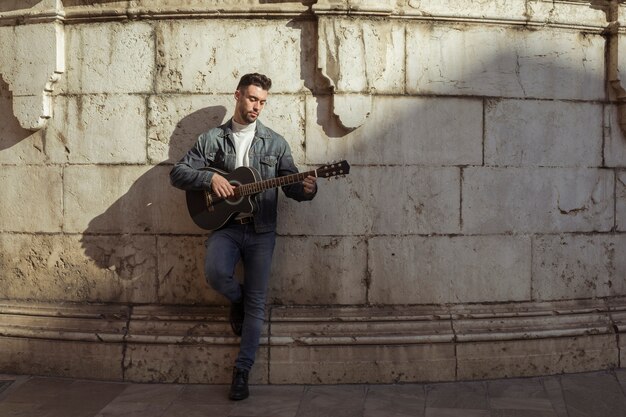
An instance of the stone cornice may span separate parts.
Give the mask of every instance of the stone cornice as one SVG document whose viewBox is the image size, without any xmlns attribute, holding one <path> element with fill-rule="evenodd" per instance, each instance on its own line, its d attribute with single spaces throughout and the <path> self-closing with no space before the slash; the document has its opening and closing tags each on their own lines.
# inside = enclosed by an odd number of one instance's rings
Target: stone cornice
<svg viewBox="0 0 626 417">
<path fill-rule="evenodd" d="M 156 1 L 154 5 L 138 7 L 79 6 L 55 8 L 39 8 L 0 12 L 0 26 L 11 26 L 21 24 L 33 24 L 57 21 L 61 21 L 67 24 L 91 21 L 171 19 L 250 18 L 291 18 L 340 17 L 379 17 L 400 20 L 477 24 L 528 26 L 543 26 L 599 32 L 606 28 L 606 19 L 602 11 L 590 8 L 589 2 L 553 2 L 575 12 L 579 19 L 573 20 L 538 7 L 534 13 L 487 11 L 471 13 L 461 10 L 444 12 L 411 1 L 404 5 L 391 5 L 389 1 L 374 2 L 368 1 L 321 0 L 312 5 L 297 2 L 289 3 L 285 2 L 250 4 L 242 5 L 238 2 L 222 2 L 219 6 L 202 4 L 190 6 L 162 6 Z M 621 12 L 626 6 L 620 6 L 620 18 L 623 18 L 626 12 Z M 542 4 L 541 0 L 533 3 Z"/>
</svg>

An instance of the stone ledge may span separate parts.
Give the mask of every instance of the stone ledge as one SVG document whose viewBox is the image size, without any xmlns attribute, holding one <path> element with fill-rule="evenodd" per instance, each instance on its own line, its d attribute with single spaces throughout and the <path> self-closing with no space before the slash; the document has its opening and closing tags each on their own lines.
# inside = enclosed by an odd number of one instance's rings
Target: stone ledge
<svg viewBox="0 0 626 417">
<path fill-rule="evenodd" d="M 478 10 L 475 5 L 460 4 L 457 9 L 451 10 L 446 4 L 440 5 L 438 1 L 419 7 L 402 6 L 396 7 L 378 2 L 371 2 L 362 5 L 338 4 L 324 2 L 305 4 L 278 2 L 271 3 L 251 2 L 242 5 L 239 1 L 232 0 L 213 4 L 201 2 L 176 5 L 155 3 L 136 7 L 112 6 L 103 5 L 93 6 L 68 6 L 61 8 L 45 7 L 22 9 L 0 12 L 0 25 L 31 24 L 59 21 L 67 23 L 79 23 L 116 20 L 193 19 L 272 18 L 305 18 L 347 16 L 345 17 L 386 18 L 432 22 L 448 22 L 452 23 L 509 25 L 531 27 L 543 27 L 547 26 L 568 29 L 576 29 L 600 33 L 606 26 L 606 18 L 602 11 L 593 9 L 586 3 L 562 2 L 557 13 L 550 7 L 540 7 L 533 13 L 529 15 L 520 0 L 520 8 L 497 10 Z M 621 6 L 619 19 L 623 21 L 624 7 Z M 618 32 L 626 32 L 625 28 L 618 28 Z"/>
<path fill-rule="evenodd" d="M 533 303 L 439 306 L 335 307 L 271 306 L 253 378 L 253 383 L 379 383 L 439 381 L 525 376 L 594 370 L 618 366 L 622 347 L 616 334 L 626 330 L 626 299 L 610 299 Z M 227 383 L 239 340 L 230 333 L 227 307 L 50 304 L 4 301 L 0 303 L 0 348 L 7 354 L 0 362 L 0 372 L 36 374 L 147 382 Z M 101 365 L 93 368 L 98 356 L 103 354 Z"/>
<path fill-rule="evenodd" d="M 0 326 L 0 336 L 33 339 L 39 339 L 107 343 L 120 343 L 124 340 L 130 309 L 124 306 L 53 304 L 33 304 L 22 302 L 0 302 L 0 314 L 2 318 Z"/>
</svg>

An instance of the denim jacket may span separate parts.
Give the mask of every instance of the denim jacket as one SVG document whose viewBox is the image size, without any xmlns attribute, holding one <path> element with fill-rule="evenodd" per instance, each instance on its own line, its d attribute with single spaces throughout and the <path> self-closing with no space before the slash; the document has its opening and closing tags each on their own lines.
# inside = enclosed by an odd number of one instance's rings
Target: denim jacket
<svg viewBox="0 0 626 417">
<path fill-rule="evenodd" d="M 232 136 L 232 119 L 221 126 L 212 129 L 200 135 L 195 145 L 173 168 L 170 173 L 171 185 L 184 190 L 209 190 L 214 172 L 199 169 L 207 167 L 212 167 L 231 173 L 235 168 L 236 159 L 234 143 Z M 257 170 L 263 179 L 267 179 L 297 173 L 298 169 L 294 163 L 290 148 L 286 140 L 281 136 L 257 120 L 256 125 L 256 131 L 249 150 L 249 165 Z M 274 187 L 254 196 L 257 208 L 254 217 L 255 230 L 259 233 L 276 230 L 278 190 Z M 312 200 L 316 193 L 306 194 L 302 183 L 296 183 L 282 188 L 286 196 L 298 201 Z"/>
</svg>

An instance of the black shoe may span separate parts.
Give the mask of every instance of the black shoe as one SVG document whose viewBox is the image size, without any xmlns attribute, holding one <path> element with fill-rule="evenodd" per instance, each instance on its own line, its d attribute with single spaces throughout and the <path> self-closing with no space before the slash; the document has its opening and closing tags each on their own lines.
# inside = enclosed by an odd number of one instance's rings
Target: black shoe
<svg viewBox="0 0 626 417">
<path fill-rule="evenodd" d="M 249 371 L 241 369 L 235 368 L 233 370 L 233 376 L 229 394 L 229 399 L 236 401 L 245 399 L 249 396 L 248 381 Z"/>
<path fill-rule="evenodd" d="M 232 302 L 230 309 L 230 322 L 231 328 L 235 335 L 241 336 L 242 332 L 243 323 L 245 315 L 244 308 L 244 299 L 243 286 L 242 289 L 242 296 L 240 302 Z"/>
</svg>

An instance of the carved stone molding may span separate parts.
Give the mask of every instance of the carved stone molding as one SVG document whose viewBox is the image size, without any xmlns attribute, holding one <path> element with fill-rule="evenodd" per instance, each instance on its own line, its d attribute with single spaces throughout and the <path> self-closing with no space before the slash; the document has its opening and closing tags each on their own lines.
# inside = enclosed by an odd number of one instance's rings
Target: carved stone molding
<svg viewBox="0 0 626 417">
<path fill-rule="evenodd" d="M 616 101 L 618 123 L 623 137 L 626 137 L 626 89 L 623 83 L 620 68 L 623 68 L 626 63 L 626 38 L 622 32 L 621 34 L 624 17 L 622 14 L 623 10 L 616 1 L 607 2 L 606 16 L 608 24 L 604 33 L 607 40 L 606 45 L 606 60 L 607 70 L 606 72 L 609 86 L 608 93 L 609 98 Z"/>
<path fill-rule="evenodd" d="M 372 94 L 379 90 L 390 92 L 403 93 L 405 41 L 403 26 L 390 21 L 383 21 L 367 19 L 355 19 L 338 16 L 328 16 L 324 14 L 318 16 L 318 44 L 317 66 L 323 76 L 328 80 L 333 92 L 332 111 L 346 129 L 354 129 L 364 124 L 372 110 Z"/>
<path fill-rule="evenodd" d="M 261 341 L 254 383 L 376 383 L 438 381 L 525 376 L 604 369 L 616 366 L 623 357 L 624 340 L 620 336 L 626 328 L 626 299 L 507 303 L 485 305 L 353 307 L 271 307 Z M 0 301 L 0 346 L 3 352 L 0 362 L 0 373 L 30 373 L 130 381 L 194 383 L 228 383 L 232 360 L 237 352 L 238 339 L 231 334 L 225 307 L 175 306 L 139 306 L 79 304 L 44 304 Z"/>
<path fill-rule="evenodd" d="M 0 15 L 4 19 L 19 16 L 28 24 L 9 26 L 0 26 L 0 49 L 4 52 L 0 64 L 0 75 L 9 86 L 13 97 L 13 111 L 21 126 L 28 130 L 40 130 L 52 115 L 52 99 L 55 85 L 65 71 L 65 58 L 64 29 L 60 17 L 63 9 L 60 0 L 48 0 L 39 2 L 33 9 L 8 12 Z"/>
<path fill-rule="evenodd" d="M 315 13 L 319 15 L 326 14 L 356 14 L 379 15 L 389 15 L 393 13 L 397 2 L 394 0 L 318 0 L 313 6 L 312 8 Z"/>
</svg>

